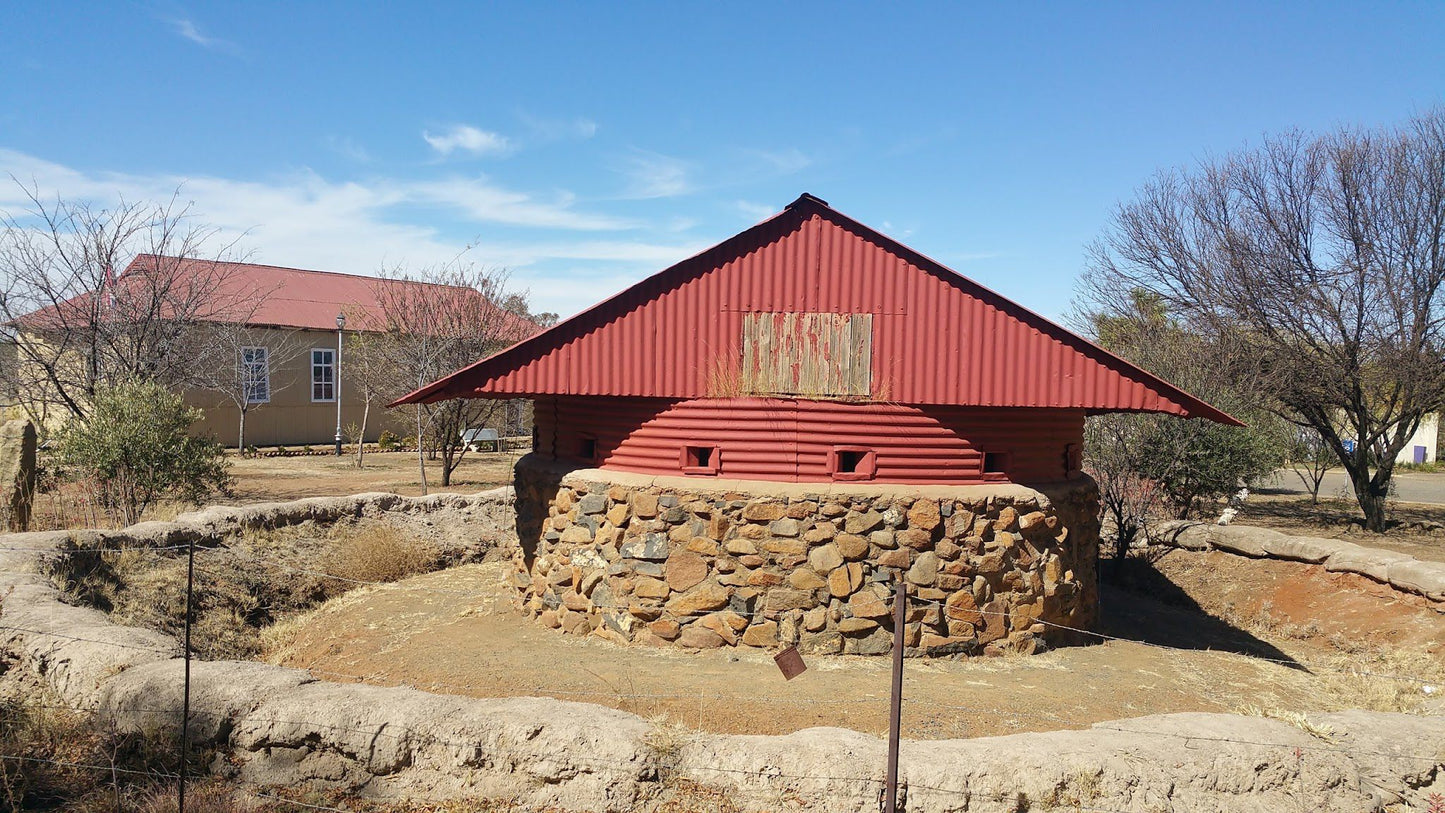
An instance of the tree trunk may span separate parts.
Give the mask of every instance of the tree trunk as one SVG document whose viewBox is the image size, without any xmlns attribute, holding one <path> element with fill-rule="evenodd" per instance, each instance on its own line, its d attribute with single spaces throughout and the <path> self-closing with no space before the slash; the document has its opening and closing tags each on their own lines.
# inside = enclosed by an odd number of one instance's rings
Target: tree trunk
<svg viewBox="0 0 1445 813">
<path fill-rule="evenodd" d="M 239 412 L 240 416 L 239 420 L 237 454 L 244 455 L 245 449 L 245 426 L 247 410 L 243 407 Z"/>
<path fill-rule="evenodd" d="M 1374 532 L 1383 533 L 1386 528 L 1386 501 L 1388 494 L 1389 470 L 1382 466 L 1372 478 L 1368 466 L 1363 463 L 1347 467 L 1359 505 L 1364 515 L 1364 529 Z M 1381 471 L 1385 475 L 1381 479 Z"/>
<path fill-rule="evenodd" d="M 366 430 L 369 414 L 370 398 L 366 398 L 364 404 L 364 408 L 357 440 L 356 468 L 361 469 L 364 464 L 364 451 Z"/>
<path fill-rule="evenodd" d="M 428 494 L 428 487 L 425 463 L 425 453 L 423 447 L 423 434 L 422 411 L 421 406 L 416 406 L 416 443 L 418 460 L 420 472 L 421 494 L 424 496 Z"/>
</svg>

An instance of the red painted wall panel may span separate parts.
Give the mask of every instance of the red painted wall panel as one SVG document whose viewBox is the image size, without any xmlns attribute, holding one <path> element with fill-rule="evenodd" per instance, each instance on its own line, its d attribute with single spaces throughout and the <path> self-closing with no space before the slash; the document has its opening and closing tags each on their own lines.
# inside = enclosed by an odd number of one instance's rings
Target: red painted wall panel
<svg viewBox="0 0 1445 813">
<path fill-rule="evenodd" d="M 1202 402 L 973 282 L 806 197 L 776 217 L 644 281 L 575 318 L 415 394 L 418 399 L 499 395 L 599 395 L 685 399 L 735 395 L 726 385 L 740 362 L 743 312 L 873 313 L 872 395 L 876 400 L 896 403 L 1060 408 L 1091 411 L 1155 411 L 1232 420 Z"/>
<path fill-rule="evenodd" d="M 983 452 L 1004 452 L 1009 455 L 1008 478 L 1019 483 L 1047 482 L 1062 479 L 1068 446 L 1082 444 L 1083 410 L 978 408 L 751 398 L 674 401 L 601 397 L 563 397 L 538 400 L 535 411 L 540 454 L 577 461 L 585 437 L 596 441 L 597 461 L 604 468 L 654 474 L 681 475 L 680 450 L 685 445 L 718 446 L 721 455 L 719 477 L 780 481 L 829 481 L 829 456 L 835 446 L 861 446 L 876 450 L 877 472 L 872 481 L 911 484 L 958 484 L 982 482 Z"/>
</svg>

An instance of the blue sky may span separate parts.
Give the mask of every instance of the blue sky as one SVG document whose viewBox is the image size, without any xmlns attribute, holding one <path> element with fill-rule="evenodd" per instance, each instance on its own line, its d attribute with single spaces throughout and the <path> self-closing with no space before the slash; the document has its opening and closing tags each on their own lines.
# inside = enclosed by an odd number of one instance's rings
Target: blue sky
<svg viewBox="0 0 1445 813">
<path fill-rule="evenodd" d="M 1049 317 L 1065 314 L 1088 242 L 1101 232 L 1114 206 L 1156 170 L 1227 152 L 1280 129 L 1390 124 L 1445 100 L 1445 4 L 723 4 L 238 4 L 110 3 L 10 4 L 0 23 L 0 169 L 51 194 L 108 201 L 166 197 L 177 188 L 204 218 L 235 235 L 256 262 L 367 273 L 387 264 L 423 265 L 450 258 L 469 245 L 477 263 L 508 267 L 540 308 L 570 314 L 765 217 L 805 191 Z M 0 209 L 15 209 L 17 192 L 0 183 Z"/>
</svg>

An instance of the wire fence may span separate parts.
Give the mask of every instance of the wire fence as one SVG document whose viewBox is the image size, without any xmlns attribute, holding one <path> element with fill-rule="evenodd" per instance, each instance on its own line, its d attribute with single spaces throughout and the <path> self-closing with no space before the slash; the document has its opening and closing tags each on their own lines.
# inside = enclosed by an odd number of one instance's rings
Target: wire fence
<svg viewBox="0 0 1445 813">
<path fill-rule="evenodd" d="M 1285 750 L 1297 756 L 1308 753 L 1380 757 L 1445 768 L 1445 755 L 1345 748 L 1333 743 L 1261 741 L 1185 732 L 1172 732 L 1085 721 L 1047 712 L 933 702 L 931 708 L 974 717 L 1014 716 L 1065 727 L 1090 727 L 1142 737 L 1174 739 L 1186 742 Z M 624 700 L 692 701 L 726 704 L 761 703 L 796 704 L 836 708 L 877 706 L 889 703 L 889 697 L 843 698 L 812 698 L 756 694 L 741 695 L 712 692 L 654 692 L 587 690 L 536 685 L 531 693 L 559 698 L 584 697 Z M 247 725 L 292 726 L 399 741 L 414 747 L 440 746 L 473 751 L 483 746 L 479 739 L 453 739 L 387 720 L 371 725 L 341 725 L 310 719 L 269 718 L 254 710 L 241 715 Z M 878 776 L 814 775 L 787 774 L 773 769 L 746 769 L 688 763 L 657 766 L 666 770 L 733 775 L 764 783 L 823 782 L 846 785 L 883 785 Z M 191 703 L 188 717 L 181 707 L 126 705 L 103 708 L 34 701 L 33 705 L 82 713 L 155 715 L 183 721 L 202 716 L 216 719 L 238 713 L 232 708 Z M 388 588 L 392 583 L 351 578 L 312 568 L 305 568 L 224 545 L 193 548 L 200 560 L 227 555 L 286 571 L 360 587 Z M 1267 665 L 1396 681 L 1423 686 L 1437 683 L 1438 677 L 1383 672 L 1242 653 L 1229 654 Z M 151 646 L 97 637 L 72 635 L 10 624 L 0 624 L 1 631 L 109 646 L 173 657 L 182 654 L 180 644 Z M 179 774 L 15 755 L 0 755 L 2 761 L 38 763 L 179 781 Z M 1200 650 L 1146 641 L 1035 619 L 1047 627 L 1096 639 L 1179 653 L 1194 653 Z M 148 552 L 164 555 L 190 549 L 190 545 L 103 548 L 51 549 L 0 548 L 4 551 L 43 553 L 125 553 Z M 569 763 L 598 772 L 612 772 L 634 779 L 641 777 L 649 766 L 639 764 L 621 765 L 573 754 L 566 756 Z M 249 790 L 251 796 L 300 808 L 349 812 L 345 809 Z M 315 676 L 370 684 L 386 678 L 313 668 L 303 669 Z M 476 592 L 412 584 L 405 589 L 454 598 L 476 599 Z M 907 608 L 936 607 L 945 619 L 956 611 L 945 602 L 914 597 L 907 598 Z M 486 694 L 486 686 L 428 681 L 428 687 L 450 689 L 465 695 Z M 905 777 L 902 788 L 968 796 L 971 790 L 910 783 Z M 1072 802 L 1065 809 L 1119 813 L 1125 812 Z M 967 608 L 962 617 L 1007 616 L 977 608 Z M 778 615 L 765 611 L 733 610 L 743 618 Z M 629 611 L 629 605 L 591 605 L 598 609 Z M 31 571 L 0 571 L 4 573 L 34 575 Z"/>
</svg>

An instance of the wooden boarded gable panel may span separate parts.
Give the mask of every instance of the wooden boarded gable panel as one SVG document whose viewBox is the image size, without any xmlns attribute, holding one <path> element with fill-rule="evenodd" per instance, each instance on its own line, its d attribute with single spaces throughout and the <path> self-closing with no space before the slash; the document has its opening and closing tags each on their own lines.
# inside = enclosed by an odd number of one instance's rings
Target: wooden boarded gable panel
<svg viewBox="0 0 1445 813">
<path fill-rule="evenodd" d="M 743 389 L 750 395 L 789 395 L 803 397 L 868 397 L 871 393 L 871 374 L 873 314 L 773 312 L 744 314 L 742 327 Z"/>
</svg>

